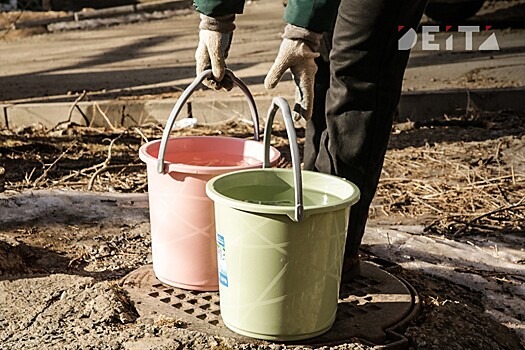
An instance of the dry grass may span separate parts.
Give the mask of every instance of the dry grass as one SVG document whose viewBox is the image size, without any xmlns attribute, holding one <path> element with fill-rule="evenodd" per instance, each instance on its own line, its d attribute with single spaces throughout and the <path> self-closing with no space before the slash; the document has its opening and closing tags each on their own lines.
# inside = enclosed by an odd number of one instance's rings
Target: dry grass
<svg viewBox="0 0 525 350">
<path fill-rule="evenodd" d="M 419 125 L 412 123 L 409 128 L 394 128 L 393 140 L 386 156 L 383 173 L 371 211 L 371 219 L 425 224 L 428 231 L 436 234 L 459 235 L 482 233 L 522 233 L 525 229 L 525 139 L 520 115 L 513 119 L 489 116 L 469 121 L 448 120 Z M 0 163 L 6 170 L 5 189 L 17 191 L 30 188 L 67 188 L 77 190 L 132 192 L 145 192 L 147 185 L 145 165 L 138 159 L 138 149 L 145 141 L 160 138 L 162 133 L 161 126 L 150 124 L 121 129 L 108 125 L 106 129 L 75 126 L 70 123 L 49 130 L 39 129 L 0 132 L 0 152 L 4 158 Z M 173 136 L 192 135 L 218 135 L 245 138 L 253 138 L 253 127 L 248 123 L 238 120 L 216 125 L 199 126 L 172 132 Z M 290 158 L 285 130 L 280 126 L 273 132 L 272 143 L 284 156 L 278 167 L 290 167 Z M 304 139 L 303 129 L 297 129 L 301 147 Z M 398 137 L 406 139 L 400 145 Z M 501 124 L 511 122 L 510 126 Z"/>
<path fill-rule="evenodd" d="M 525 139 L 517 136 L 506 136 L 481 141 L 463 141 L 426 144 L 420 147 L 409 147 L 389 151 L 386 156 L 384 170 L 376 196 L 374 208 L 376 216 L 395 216 L 415 219 L 425 223 L 429 232 L 451 235 L 495 232 L 500 233 L 524 233 L 525 227 Z"/>
</svg>

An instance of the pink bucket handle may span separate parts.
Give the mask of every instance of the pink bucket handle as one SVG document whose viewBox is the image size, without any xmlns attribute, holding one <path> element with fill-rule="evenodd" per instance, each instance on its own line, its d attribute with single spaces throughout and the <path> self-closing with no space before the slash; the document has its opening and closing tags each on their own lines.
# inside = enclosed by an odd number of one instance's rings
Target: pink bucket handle
<svg viewBox="0 0 525 350">
<path fill-rule="evenodd" d="M 169 135 L 176 119 L 182 108 L 192 94 L 205 78 L 213 77 L 211 68 L 199 74 L 195 79 L 184 91 L 177 101 L 170 114 L 164 130 L 159 150 L 157 167 L 157 171 L 160 175 L 166 173 L 166 168 L 164 162 L 165 153 L 168 141 Z M 231 70 L 226 69 L 225 75 L 233 81 L 233 83 L 241 89 L 248 101 L 251 114 L 254 125 L 254 140 L 259 142 L 259 121 L 258 114 L 254 98 L 246 85 L 237 77 L 234 74 Z"/>
<path fill-rule="evenodd" d="M 278 109 L 281 109 L 282 116 L 284 120 L 291 151 L 292 164 L 293 168 L 294 180 L 295 208 L 294 221 L 298 222 L 304 220 L 304 210 L 303 197 L 302 180 L 299 150 L 291 112 L 288 102 L 283 97 L 274 97 L 269 109 L 264 132 L 264 157 L 263 168 L 270 168 L 270 159 L 269 155 L 271 134 L 273 122 Z"/>
</svg>

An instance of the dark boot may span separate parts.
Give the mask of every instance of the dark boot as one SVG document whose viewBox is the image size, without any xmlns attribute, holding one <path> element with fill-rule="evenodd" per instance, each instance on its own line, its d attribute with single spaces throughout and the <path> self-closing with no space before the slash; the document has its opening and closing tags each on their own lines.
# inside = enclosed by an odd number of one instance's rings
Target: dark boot
<svg viewBox="0 0 525 350">
<path fill-rule="evenodd" d="M 360 258 L 358 252 L 356 255 L 355 253 L 349 256 L 345 255 L 343 260 L 342 273 L 341 282 L 346 283 L 352 281 L 360 275 Z"/>
</svg>

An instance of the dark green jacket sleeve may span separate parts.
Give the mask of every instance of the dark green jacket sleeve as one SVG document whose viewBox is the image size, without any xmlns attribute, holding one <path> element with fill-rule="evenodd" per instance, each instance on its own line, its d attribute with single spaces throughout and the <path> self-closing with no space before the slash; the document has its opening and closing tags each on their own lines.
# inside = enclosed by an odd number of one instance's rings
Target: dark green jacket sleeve
<svg viewBox="0 0 525 350">
<path fill-rule="evenodd" d="M 339 6 L 340 0 L 289 0 L 285 10 L 284 20 L 288 23 L 314 31 L 319 33 L 331 31 L 333 27 Z"/>
<path fill-rule="evenodd" d="M 239 14 L 243 13 L 244 5 L 244 0 L 194 0 L 193 3 L 196 10 L 201 13 L 205 15 L 213 17 L 226 15 L 233 14 Z"/>
</svg>

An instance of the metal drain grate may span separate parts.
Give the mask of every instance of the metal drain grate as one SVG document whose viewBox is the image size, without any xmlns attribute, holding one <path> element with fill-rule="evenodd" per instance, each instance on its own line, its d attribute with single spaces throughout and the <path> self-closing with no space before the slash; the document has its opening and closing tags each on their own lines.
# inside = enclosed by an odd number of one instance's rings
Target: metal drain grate
<svg viewBox="0 0 525 350">
<path fill-rule="evenodd" d="M 218 336 L 247 339 L 236 334 L 229 330 L 224 324 L 220 316 L 219 297 L 218 292 L 201 292 L 185 290 L 163 284 L 155 277 L 151 264 L 140 268 L 127 275 L 123 280 L 123 287 L 128 293 L 138 312 L 141 317 L 154 317 L 161 315 L 173 318 L 185 325 L 186 328 L 208 334 Z"/>
<path fill-rule="evenodd" d="M 366 277 L 359 277 L 350 284 L 345 284 L 341 286 L 340 297 L 338 308 L 338 312 L 336 316 L 336 321 L 354 317 L 376 311 L 381 310 L 381 307 L 378 306 L 371 302 L 373 298 L 371 295 L 382 292 L 380 289 L 375 287 L 382 282 Z"/>
<path fill-rule="evenodd" d="M 201 292 L 185 291 L 167 286 L 161 283 L 157 283 L 151 287 L 156 290 L 147 294 L 149 297 L 157 299 L 161 302 L 174 308 L 187 315 L 191 316 L 192 320 L 196 319 L 216 327 L 220 322 L 220 317 L 219 298 L 217 293 L 209 292 Z"/>
<path fill-rule="evenodd" d="M 345 343 L 357 338 L 370 345 L 381 345 L 386 348 L 392 347 L 401 348 L 408 346 L 406 339 L 396 331 L 416 315 L 419 309 L 419 300 L 417 294 L 409 284 L 380 269 L 377 265 L 365 262 L 362 266 L 362 276 L 341 286 L 340 296 L 336 320 L 331 330 L 321 336 L 301 342 L 297 345 L 336 345 Z M 145 266 L 134 271 L 124 278 L 123 285 L 128 292 L 141 317 L 152 317 L 160 315 L 172 317 L 185 324 L 188 329 L 212 335 L 240 339 L 244 342 L 261 343 L 265 342 L 241 336 L 229 330 L 221 320 L 218 292 L 199 292 L 180 289 L 163 284 L 156 279 L 151 266 Z"/>
</svg>

